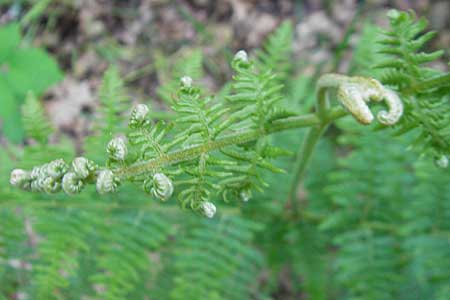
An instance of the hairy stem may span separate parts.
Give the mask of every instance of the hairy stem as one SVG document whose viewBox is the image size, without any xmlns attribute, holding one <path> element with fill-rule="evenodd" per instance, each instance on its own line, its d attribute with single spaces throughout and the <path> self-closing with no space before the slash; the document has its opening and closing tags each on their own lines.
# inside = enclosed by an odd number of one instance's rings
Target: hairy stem
<svg viewBox="0 0 450 300">
<path fill-rule="evenodd" d="M 320 120 L 319 125 L 312 127 L 307 134 L 303 143 L 297 154 L 293 170 L 294 175 L 289 194 L 289 198 L 294 216 L 299 211 L 298 206 L 297 195 L 298 185 L 303 176 L 316 145 L 330 123 L 334 119 L 329 117 L 330 113 L 330 104 L 327 95 L 325 86 L 319 86 L 316 105 L 316 113 Z"/>
<path fill-rule="evenodd" d="M 297 154 L 297 158 L 294 164 L 293 170 L 294 176 L 292 180 L 291 186 L 289 194 L 289 199 L 291 200 L 293 212 L 297 211 L 297 204 L 296 197 L 299 183 L 302 179 L 306 168 L 309 162 L 316 145 L 322 135 L 325 131 L 329 124 L 321 124 L 321 125 L 311 128 L 307 134 L 305 139 Z"/>
<path fill-rule="evenodd" d="M 136 163 L 127 167 L 120 168 L 113 171 L 121 178 L 127 178 L 158 169 L 158 168 L 193 159 L 204 153 L 207 153 L 227 146 L 246 143 L 257 139 L 261 137 L 272 133 L 289 129 L 315 126 L 316 125 L 320 124 L 320 119 L 314 114 L 310 114 L 306 115 L 293 117 L 275 121 L 268 128 L 255 130 L 246 130 L 222 137 L 204 144 L 194 145 L 185 149 L 177 150 L 157 158 L 142 162 Z"/>
</svg>

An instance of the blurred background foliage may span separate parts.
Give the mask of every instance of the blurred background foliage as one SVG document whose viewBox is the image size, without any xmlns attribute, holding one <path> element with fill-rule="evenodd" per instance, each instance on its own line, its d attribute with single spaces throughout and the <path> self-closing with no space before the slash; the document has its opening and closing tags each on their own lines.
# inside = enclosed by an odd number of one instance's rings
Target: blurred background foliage
<svg viewBox="0 0 450 300">
<path fill-rule="evenodd" d="M 401 300 L 448 299 L 450 294 L 450 176 L 448 169 L 438 169 L 428 157 L 418 157 L 414 150 L 406 150 L 414 139 L 414 131 L 401 137 L 392 137 L 389 132 L 359 126 L 352 118 L 344 118 L 331 127 L 319 145 L 294 203 L 287 196 L 293 182 L 291 170 L 295 157 L 280 158 L 276 165 L 287 170 L 286 174 L 262 174 L 272 187 L 256 195 L 247 203 L 217 204 L 221 213 L 212 220 L 206 220 L 179 209 L 173 200 L 163 205 L 151 199 L 134 186 L 124 186 L 119 193 L 101 198 L 92 190 L 74 197 L 23 193 L 8 186 L 9 173 L 16 165 L 27 169 L 60 156 L 68 161 L 83 152 L 99 162 L 104 158 L 104 145 L 120 128 L 134 103 L 150 103 L 155 119 L 170 119 L 174 117 L 167 108 L 179 78 L 187 73 L 222 98 L 229 92 L 230 69 L 228 62 L 236 50 L 245 49 L 281 75 L 278 79 L 285 85 L 285 105 L 301 113 L 310 112 L 314 103 L 315 81 L 321 73 L 338 72 L 379 77 L 379 71 L 371 67 L 381 59 L 374 43 L 379 31 L 376 25 L 387 26 L 386 12 L 388 8 L 415 9 L 418 14 L 428 16 L 438 35 L 428 47 L 432 49 L 448 49 L 450 42 L 450 4 L 446 1 L 250 1 L 166 0 L 98 1 L 74 0 L 4 1 L 0 3 L 0 121 L 0 299 L 304 299 Z M 296 153 L 305 131 L 295 130 L 271 136 L 273 142 Z M 447 72 L 449 54 L 447 50 L 432 66 Z M 113 73 L 101 80 L 110 63 L 118 66 Z M 299 215 L 291 215 L 292 204 L 301 209 Z"/>
</svg>

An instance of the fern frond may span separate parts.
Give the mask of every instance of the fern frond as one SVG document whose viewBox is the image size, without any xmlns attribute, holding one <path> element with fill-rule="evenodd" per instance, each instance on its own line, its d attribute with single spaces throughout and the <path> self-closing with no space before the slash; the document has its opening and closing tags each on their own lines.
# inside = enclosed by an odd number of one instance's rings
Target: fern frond
<svg viewBox="0 0 450 300">
<path fill-rule="evenodd" d="M 216 222 L 204 221 L 189 230 L 186 236 L 181 239 L 175 249 L 173 261 L 174 267 L 173 289 L 168 292 L 170 299 L 174 300 L 181 299 L 249 299 L 252 295 L 258 298 L 261 293 L 257 291 L 257 282 L 255 282 L 255 275 L 263 265 L 263 259 L 260 254 L 252 245 L 252 239 L 255 231 L 261 228 L 259 224 L 236 217 L 228 217 Z"/>
<path fill-rule="evenodd" d="M 348 134 L 342 140 L 356 148 L 348 157 L 338 160 L 340 168 L 330 174 L 331 184 L 324 188 L 335 208 L 332 212 L 325 213 L 326 217 L 320 224 L 321 230 L 330 230 L 334 235 L 333 244 L 339 247 L 335 267 L 336 277 L 340 285 L 347 291 L 348 299 L 397 299 L 403 277 L 397 272 L 400 267 L 401 257 L 400 246 L 402 241 L 396 229 L 402 221 L 402 208 L 409 203 L 409 193 L 408 187 L 412 185 L 413 177 L 408 172 L 414 159 L 413 153 L 404 153 L 401 145 L 391 142 L 380 133 L 371 133 L 367 131 L 353 135 Z"/>
<path fill-rule="evenodd" d="M 439 299 L 440 294 L 448 289 L 450 263 L 448 259 L 450 252 L 450 247 L 448 247 L 448 240 L 450 236 L 450 188 L 448 184 L 450 181 L 450 175 L 448 171 L 436 168 L 426 160 L 421 160 L 415 163 L 415 172 L 419 182 L 413 187 L 412 196 L 404 212 L 406 224 L 402 229 L 402 233 L 406 236 L 405 241 L 403 246 L 406 253 L 410 253 L 410 264 L 408 268 L 411 274 L 411 281 L 418 286 L 417 294 L 425 298 L 432 299 Z"/>
<path fill-rule="evenodd" d="M 423 18 L 417 19 L 413 12 L 401 12 L 392 9 L 388 15 L 390 19 L 391 29 L 384 33 L 385 37 L 380 40 L 381 47 L 379 51 L 388 57 L 375 66 L 382 70 L 381 81 L 394 87 L 399 91 L 400 96 L 404 103 L 405 113 L 398 127 L 401 132 L 407 129 L 417 128 L 418 135 L 417 140 L 413 145 L 419 145 L 419 151 L 429 153 L 438 160 L 450 154 L 450 111 L 449 101 L 450 84 L 439 86 L 432 84 L 424 84 L 430 81 L 434 83 L 444 82 L 434 78 L 448 78 L 448 74 L 441 73 L 427 68 L 422 65 L 435 61 L 443 55 L 443 51 L 439 50 L 431 53 L 419 52 L 425 45 L 429 41 L 435 36 L 435 32 L 424 32 L 428 25 L 427 19 Z"/>
<path fill-rule="evenodd" d="M 100 110 L 102 117 L 99 126 L 106 134 L 113 134 L 121 131 L 125 119 L 122 114 L 127 110 L 127 106 L 128 100 L 125 92 L 123 80 L 121 78 L 118 68 L 112 64 L 106 71 L 102 80 L 102 83 L 99 89 L 99 98 L 101 105 Z"/>
<path fill-rule="evenodd" d="M 160 216 L 154 213 L 139 212 L 126 211 L 126 210 L 104 220 L 97 230 L 97 236 L 98 252 L 96 253 L 95 266 L 95 271 L 90 275 L 89 279 L 90 283 L 98 287 L 95 299 L 102 299 L 113 300 L 126 299 L 136 288 L 143 279 L 143 274 L 147 273 L 149 269 L 153 268 L 152 262 L 149 258 L 149 253 L 159 249 L 166 240 L 171 228 L 171 224 Z"/>
<path fill-rule="evenodd" d="M 45 144 L 53 130 L 51 125 L 48 120 L 41 105 L 35 95 L 31 92 L 29 92 L 26 97 L 25 102 L 22 107 L 22 116 L 23 124 L 25 132 L 28 137 L 32 138 L 41 144 Z"/>
<path fill-rule="evenodd" d="M 34 211 L 36 231 L 45 233 L 43 240 L 39 242 L 37 247 L 38 259 L 36 263 L 33 267 L 33 293 L 36 299 L 58 299 L 59 294 L 64 293 L 64 289 L 70 285 L 71 278 L 77 274 L 82 253 L 89 250 L 89 245 L 87 244 L 86 237 L 92 230 L 92 226 L 95 221 L 95 217 L 88 213 L 79 211 L 67 212 L 62 211 L 58 212 L 49 213 L 45 211 Z"/>
<path fill-rule="evenodd" d="M 85 151 L 89 153 L 90 158 L 99 163 L 104 161 L 104 148 L 110 139 L 120 132 L 121 132 L 125 122 L 124 113 L 128 108 L 127 104 L 129 101 L 126 95 L 123 81 L 117 67 L 112 64 L 107 70 L 104 75 L 98 92 L 98 96 L 100 104 L 99 113 L 96 118 L 93 127 L 94 131 L 93 135 L 88 137 L 84 146 Z"/>
<path fill-rule="evenodd" d="M 0 208 L 0 280 L 1 284 L 0 293 L 0 299 L 8 299 L 7 297 L 14 292 L 15 288 L 18 284 L 17 279 L 20 276 L 26 276 L 28 272 L 26 269 L 25 265 L 28 264 L 27 257 L 28 251 L 24 249 L 27 241 L 24 232 L 24 220 L 23 215 L 12 209 L 4 208 Z M 16 248 L 20 245 L 22 245 L 22 249 Z"/>
<path fill-rule="evenodd" d="M 270 70 L 277 74 L 277 78 L 274 82 L 274 84 L 286 84 L 289 76 L 292 70 L 292 58 L 293 26 L 291 21 L 284 21 L 266 40 L 263 45 L 262 49 L 256 52 L 258 67 L 263 70 Z"/>
<path fill-rule="evenodd" d="M 159 54 L 156 58 L 157 62 L 161 63 L 164 62 L 165 68 L 159 68 L 163 70 L 157 74 L 162 84 L 159 87 L 156 94 L 165 102 L 169 104 L 173 104 L 174 92 L 178 89 L 180 80 L 184 76 L 190 76 L 192 79 L 197 80 L 203 76 L 203 52 L 199 49 L 194 49 L 178 53 L 177 54 L 173 62 L 167 61 L 168 59 Z M 165 69 L 166 73 L 163 73 Z"/>
</svg>

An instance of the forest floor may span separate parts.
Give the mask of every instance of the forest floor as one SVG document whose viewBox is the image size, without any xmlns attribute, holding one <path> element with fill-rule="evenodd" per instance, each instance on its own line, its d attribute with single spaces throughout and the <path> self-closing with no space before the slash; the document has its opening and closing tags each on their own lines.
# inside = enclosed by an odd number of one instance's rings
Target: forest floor
<svg viewBox="0 0 450 300">
<path fill-rule="evenodd" d="M 65 74 L 65 80 L 49 91 L 46 97 L 45 106 L 54 125 L 77 140 L 81 140 L 88 132 L 90 121 L 97 104 L 96 91 L 104 71 L 110 63 L 118 63 L 134 102 L 147 101 L 151 98 L 154 103 L 160 102 L 155 88 L 169 79 L 171 63 L 189 51 L 200 48 L 204 56 L 205 75 L 204 84 L 216 91 L 230 75 L 229 60 L 232 54 L 239 49 L 251 50 L 260 46 L 265 37 L 277 27 L 282 20 L 291 19 L 295 25 L 294 58 L 303 61 L 302 72 L 315 73 L 319 65 L 322 72 L 331 71 L 346 72 L 353 45 L 357 42 L 360 30 L 367 19 L 379 24 L 387 23 L 386 12 L 389 8 L 414 9 L 417 13 L 428 17 L 432 28 L 441 33 L 433 43 L 432 48 L 450 48 L 450 2 L 422 0 L 414 1 L 387 0 L 365 1 L 343 0 L 334 1 L 244 0 L 139 0 L 125 1 L 103 0 L 57 0 L 50 2 L 49 6 L 28 26 L 27 35 L 32 35 L 35 44 L 44 47 L 56 57 Z M 30 7 L 29 1 L 7 1 L 0 8 L 0 24 L 22 16 Z"/>
</svg>

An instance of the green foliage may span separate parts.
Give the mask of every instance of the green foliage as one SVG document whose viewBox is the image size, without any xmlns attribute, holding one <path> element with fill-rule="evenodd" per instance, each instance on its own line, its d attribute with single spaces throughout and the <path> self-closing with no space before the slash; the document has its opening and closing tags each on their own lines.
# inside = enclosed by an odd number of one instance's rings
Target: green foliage
<svg viewBox="0 0 450 300">
<path fill-rule="evenodd" d="M 252 247 L 251 243 L 255 231 L 261 229 L 261 225 L 236 217 L 230 217 L 214 222 L 204 222 L 191 226 L 189 230 L 174 247 L 173 254 L 170 258 L 174 263 L 173 289 L 166 291 L 167 295 L 162 297 L 166 299 L 196 299 L 200 298 L 209 299 L 247 299 L 251 296 L 260 298 L 262 293 L 257 290 L 257 284 L 254 280 L 254 274 L 262 268 L 263 259 L 258 251 Z"/>
<path fill-rule="evenodd" d="M 170 103 L 176 117 L 172 122 L 151 119 L 151 108 L 143 104 L 134 107 L 125 131 L 128 97 L 118 69 L 112 66 L 105 74 L 99 93 L 100 107 L 93 134 L 85 143 L 86 156 L 100 165 L 78 159 L 66 167 L 83 184 L 84 192 L 75 195 L 31 193 L 6 185 L 10 172 L 15 166 L 31 169 L 39 165 L 47 180 L 55 170 L 45 163 L 60 157 L 68 163 L 74 156 L 73 146 L 63 139 L 57 144 L 47 145 L 47 139 L 51 131 L 39 102 L 30 93 L 22 109 L 24 126 L 28 136 L 37 142 L 21 148 L 8 145 L 0 149 L 0 299 L 15 299 L 25 294 L 30 299 L 215 299 L 310 299 L 387 300 L 447 299 L 449 292 L 450 176 L 448 169 L 437 168 L 428 160 L 404 148 L 416 139 L 414 131 L 393 137 L 373 126 L 355 126 L 355 120 L 349 116 L 335 122 L 335 126 L 319 142 L 312 155 L 306 178 L 298 184 L 293 166 L 304 157 L 288 155 L 299 149 L 306 135 L 299 128 L 324 126 L 319 114 L 296 115 L 282 108 L 282 99 L 291 94 L 281 83 L 292 84 L 289 76 L 277 78 L 274 72 L 283 72 L 290 52 L 285 51 L 291 28 L 286 23 L 266 42 L 264 59 L 252 60 L 240 51 L 231 64 L 235 73 L 230 90 L 219 97 L 210 96 L 187 74 L 179 73 L 176 88 L 167 89 L 172 96 Z M 411 79 L 410 83 L 391 83 L 405 101 L 404 123 L 414 117 L 436 122 L 436 118 L 408 106 L 411 99 L 425 100 L 425 95 L 442 96 L 448 85 L 439 76 L 434 88 L 427 78 Z M 101 188 L 121 185 L 117 193 L 99 196 L 89 184 L 99 180 L 100 174 L 112 174 Z M 210 218 L 220 197 L 225 200 L 212 220 L 177 208 L 171 198 L 173 192 L 181 205 Z M 353 72 L 377 76 L 366 63 L 374 60 L 354 59 Z M 341 108 L 325 109 L 325 119 L 343 115 Z M 305 112 L 311 108 L 309 100 L 288 109 Z M 363 41 L 378 36 L 377 30 L 365 28 Z M 359 47 L 357 57 L 377 55 L 371 50 Z M 314 99 L 314 90 L 306 88 L 301 98 Z M 289 190 L 298 185 L 298 193 L 289 199 Z M 197 56 L 193 65 L 201 65 Z"/>
<path fill-rule="evenodd" d="M 111 65 L 104 74 L 101 85 L 99 89 L 99 98 L 101 106 L 99 110 L 100 116 L 96 118 L 93 126 L 95 131 L 93 135 L 87 138 L 85 145 L 86 152 L 90 153 L 89 159 L 92 159 L 98 163 L 103 163 L 105 160 L 103 150 L 111 137 L 121 131 L 125 118 L 124 113 L 127 109 L 127 105 L 129 101 L 126 95 L 122 79 L 116 66 Z"/>
<path fill-rule="evenodd" d="M 1 107 L 0 116 L 3 120 L 3 129 L 7 137 L 14 142 L 20 141 L 23 137 L 22 126 L 20 126 L 20 106 L 27 93 L 30 91 L 39 97 L 48 87 L 62 79 L 62 74 L 55 60 L 48 55 L 43 49 L 20 46 L 21 38 L 19 25 L 15 23 L 11 23 L 0 28 L 0 87 Z"/>
<path fill-rule="evenodd" d="M 195 80 L 202 78 L 203 74 L 203 55 L 200 49 L 185 49 L 185 51 L 181 51 L 173 55 L 174 57 L 173 61 L 160 54 L 155 55 L 156 64 L 158 68 L 158 78 L 161 83 L 157 91 L 157 95 L 167 104 L 172 104 L 174 92 L 179 86 L 180 79 L 184 76 L 189 76 Z"/>
<path fill-rule="evenodd" d="M 449 107 L 450 79 L 449 73 L 445 73 L 426 67 L 426 64 L 434 61 L 443 55 L 443 49 L 431 53 L 419 52 L 435 35 L 434 31 L 424 32 L 429 22 L 424 18 L 416 19 L 414 12 L 402 12 L 391 10 L 389 14 L 391 29 L 385 32 L 383 38 L 378 41 L 381 45 L 379 52 L 389 57 L 379 63 L 375 66 L 383 70 L 381 81 L 392 86 L 399 92 L 405 108 L 405 113 L 399 126 L 398 135 L 416 129 L 417 136 L 412 145 L 421 151 L 429 153 L 438 160 L 450 154 L 450 111 Z"/>
<path fill-rule="evenodd" d="M 48 121 L 40 104 L 38 100 L 32 92 L 28 92 L 25 102 L 22 107 L 22 112 L 23 124 L 26 136 L 30 137 L 42 144 L 46 143 L 49 136 L 52 132 L 51 124 Z"/>
<path fill-rule="evenodd" d="M 292 53 L 293 31 L 293 24 L 289 21 L 284 21 L 268 38 L 261 49 L 256 53 L 258 64 L 263 68 L 272 70 L 278 76 L 274 83 L 286 83 L 289 76 L 292 71 Z"/>
</svg>

